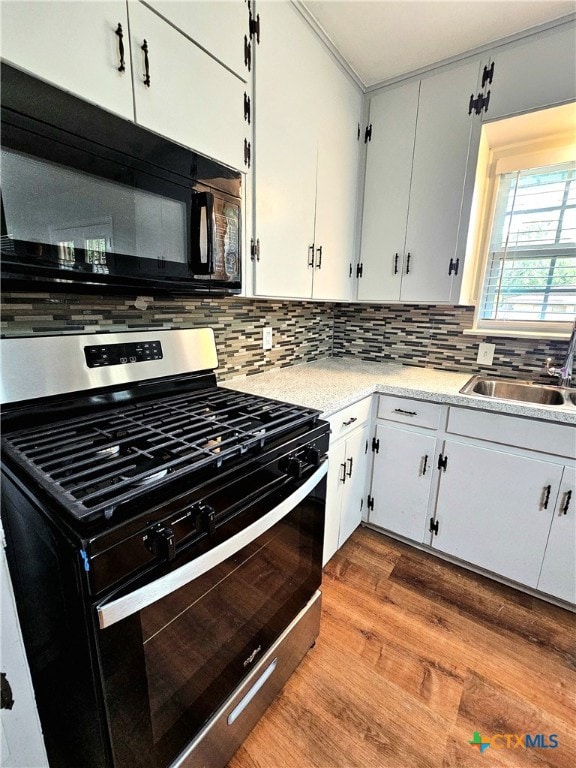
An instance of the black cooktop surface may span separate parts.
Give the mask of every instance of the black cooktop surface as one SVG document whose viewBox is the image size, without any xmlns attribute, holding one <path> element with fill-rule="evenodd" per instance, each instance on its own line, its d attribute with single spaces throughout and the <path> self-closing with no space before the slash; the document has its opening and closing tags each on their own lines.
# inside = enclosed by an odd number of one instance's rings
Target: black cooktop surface
<svg viewBox="0 0 576 768">
<path fill-rule="evenodd" d="M 217 468 L 252 450 L 256 452 L 271 440 L 286 435 L 303 425 L 316 423 L 319 415 L 317 411 L 265 398 L 216 387 L 157 398 L 148 401 L 127 404 L 108 410 L 43 426 L 15 431 L 2 438 L 3 451 L 71 514 L 79 520 L 109 513 L 119 504 L 131 500 L 177 477 L 211 466 Z"/>
</svg>

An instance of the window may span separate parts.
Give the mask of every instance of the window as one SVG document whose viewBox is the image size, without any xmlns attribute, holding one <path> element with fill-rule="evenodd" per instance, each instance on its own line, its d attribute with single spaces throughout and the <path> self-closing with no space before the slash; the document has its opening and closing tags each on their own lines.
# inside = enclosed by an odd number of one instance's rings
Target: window
<svg viewBox="0 0 576 768">
<path fill-rule="evenodd" d="M 520 321 L 531 323 L 571 321 L 576 313 L 576 162 L 567 162 L 536 168 L 529 168 L 498 174 L 496 183 L 497 189 L 486 268 L 478 315 L 479 325 L 486 321 Z"/>
<path fill-rule="evenodd" d="M 566 338 L 576 315 L 576 136 L 574 129 L 576 118 L 576 102 L 484 124 L 481 133 L 468 244 L 462 284 L 461 303 L 475 304 L 474 326 L 467 333 L 483 335 L 500 335 L 539 338 Z"/>
</svg>

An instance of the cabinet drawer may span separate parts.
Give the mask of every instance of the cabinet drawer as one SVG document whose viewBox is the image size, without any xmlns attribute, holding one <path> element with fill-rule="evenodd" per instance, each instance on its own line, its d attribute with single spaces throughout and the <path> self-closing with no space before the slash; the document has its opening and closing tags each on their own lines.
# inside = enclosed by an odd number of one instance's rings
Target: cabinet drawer
<svg viewBox="0 0 576 768">
<path fill-rule="evenodd" d="M 486 440 L 497 443 L 564 457 L 576 458 L 576 429 L 570 425 L 533 421 L 528 419 L 501 414 L 475 411 L 451 407 L 449 411 L 448 426 L 447 431 L 453 434 Z"/>
<path fill-rule="evenodd" d="M 339 411 L 328 418 L 331 430 L 331 441 L 332 443 L 347 435 L 362 425 L 370 418 L 372 397 L 368 397 Z"/>
<path fill-rule="evenodd" d="M 432 429 L 438 429 L 440 421 L 443 406 L 439 404 L 425 402 L 417 400 L 396 397 L 392 396 L 379 395 L 378 418 Z"/>
</svg>

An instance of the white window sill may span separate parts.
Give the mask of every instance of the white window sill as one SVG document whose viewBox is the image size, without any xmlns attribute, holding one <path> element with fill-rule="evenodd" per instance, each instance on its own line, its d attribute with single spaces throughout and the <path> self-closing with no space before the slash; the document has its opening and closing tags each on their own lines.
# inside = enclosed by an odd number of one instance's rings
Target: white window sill
<svg viewBox="0 0 576 768">
<path fill-rule="evenodd" d="M 570 330 L 563 332 L 529 331 L 523 331 L 512 329 L 508 330 L 500 329 L 485 329 L 472 328 L 463 330 L 463 334 L 467 335 L 489 337 L 502 337 L 515 338 L 564 341 L 570 339 Z"/>
</svg>

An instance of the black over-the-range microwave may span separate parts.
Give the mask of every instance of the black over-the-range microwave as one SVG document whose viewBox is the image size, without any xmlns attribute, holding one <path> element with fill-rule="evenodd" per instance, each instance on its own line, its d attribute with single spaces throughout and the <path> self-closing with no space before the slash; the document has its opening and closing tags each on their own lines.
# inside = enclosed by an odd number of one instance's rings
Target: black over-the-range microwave
<svg viewBox="0 0 576 768">
<path fill-rule="evenodd" d="M 2 278 L 4 290 L 17 289 L 85 291 L 134 295 L 239 293 L 241 289 L 241 174 L 4 64 L 2 68 L 1 231 Z"/>
</svg>

